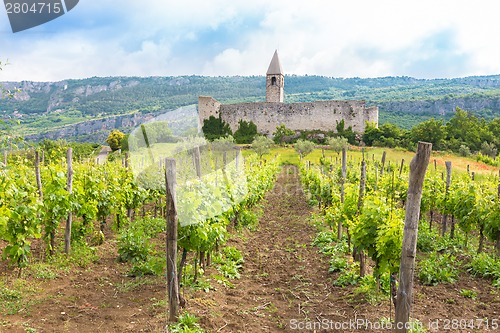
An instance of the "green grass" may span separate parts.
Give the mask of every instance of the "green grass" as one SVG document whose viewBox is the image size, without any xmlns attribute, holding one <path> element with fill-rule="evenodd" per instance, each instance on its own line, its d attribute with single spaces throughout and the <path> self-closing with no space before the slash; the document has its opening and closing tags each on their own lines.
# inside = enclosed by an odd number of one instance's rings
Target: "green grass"
<svg viewBox="0 0 500 333">
<path fill-rule="evenodd" d="M 29 313 L 31 306 L 37 302 L 32 296 L 36 294 L 39 290 L 33 283 L 31 283 L 24 279 L 17 279 L 10 281 L 4 279 L 0 279 L 0 313 L 11 315 L 16 314 L 22 310 L 26 313 Z"/>
<path fill-rule="evenodd" d="M 478 178 L 487 176 L 498 175 L 499 167 L 493 167 L 477 161 L 472 157 L 461 157 L 453 154 L 433 151 L 432 153 L 428 170 L 441 173 L 446 171 L 445 165 L 445 161 L 452 161 L 453 173 L 466 173 L 468 164 L 471 172 L 475 172 Z M 380 162 L 384 151 L 386 151 L 386 164 L 396 165 L 398 170 L 403 158 L 405 166 L 407 169 L 411 161 L 415 154 L 415 152 L 400 149 L 365 147 L 365 160 Z M 263 156 L 264 160 L 279 155 L 280 164 L 299 164 L 299 156 L 294 149 L 292 145 L 286 146 L 277 146 L 273 147 L 270 153 Z M 347 162 L 354 161 L 357 165 L 362 159 L 362 151 L 360 147 L 355 147 L 347 152 Z M 322 153 L 322 149 L 316 149 L 311 153 L 303 158 L 314 164 L 318 164 Z M 341 163 L 341 155 L 333 151 L 325 149 L 325 157 L 335 162 Z M 250 150 L 245 150 L 243 155 L 248 155 L 254 153 Z M 434 169 L 434 160 L 436 160 L 436 169 Z"/>
</svg>

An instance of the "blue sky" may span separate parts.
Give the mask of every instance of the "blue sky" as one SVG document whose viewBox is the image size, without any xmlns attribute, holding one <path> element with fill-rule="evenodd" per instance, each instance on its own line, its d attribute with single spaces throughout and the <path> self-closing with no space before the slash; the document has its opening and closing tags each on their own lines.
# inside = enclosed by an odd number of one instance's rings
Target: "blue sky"
<svg viewBox="0 0 500 333">
<path fill-rule="evenodd" d="M 156 0 L 144 1 L 122 0 L 81 0 L 75 8 L 60 18 L 38 27 L 14 34 L 11 32 L 4 6 L 0 8 L 0 61 L 10 63 L 0 71 L 0 81 L 18 81 L 22 80 L 49 81 L 97 76 L 232 75 L 264 75 L 275 48 L 278 49 L 283 67 L 287 74 L 302 74 L 347 77 L 410 76 L 422 78 L 460 77 L 474 75 L 500 74 L 500 21 L 498 17 L 500 2 L 492 0 L 465 1 L 461 0 L 418 1 L 384 0 L 373 1 L 357 0 L 299 0 L 210 0 Z"/>
</svg>

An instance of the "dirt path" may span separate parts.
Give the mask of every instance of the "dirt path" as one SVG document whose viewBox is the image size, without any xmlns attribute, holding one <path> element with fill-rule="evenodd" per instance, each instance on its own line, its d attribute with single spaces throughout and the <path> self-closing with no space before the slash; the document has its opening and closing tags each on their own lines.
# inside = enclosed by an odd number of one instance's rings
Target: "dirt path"
<svg viewBox="0 0 500 333">
<path fill-rule="evenodd" d="M 241 279 L 234 282 L 236 287 L 213 299 L 216 305 L 210 309 L 216 312 L 215 318 L 206 320 L 203 324 L 218 332 L 277 332 L 290 331 L 294 321 L 318 321 L 326 315 L 330 318 L 335 315 L 332 311 L 330 300 L 331 290 L 331 278 L 327 272 L 328 263 L 311 244 L 317 231 L 309 220 L 311 212 L 301 187 L 297 168 L 289 166 L 280 174 L 274 189 L 267 194 L 263 213 L 258 231 L 248 234 L 246 240 L 236 240 L 245 258 L 244 270 Z"/>
</svg>

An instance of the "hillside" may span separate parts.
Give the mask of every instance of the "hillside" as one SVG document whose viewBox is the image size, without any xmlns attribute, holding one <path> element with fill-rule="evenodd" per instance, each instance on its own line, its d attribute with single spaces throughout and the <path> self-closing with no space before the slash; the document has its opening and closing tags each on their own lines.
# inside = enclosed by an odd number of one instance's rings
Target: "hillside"
<svg viewBox="0 0 500 333">
<path fill-rule="evenodd" d="M 19 88 L 13 99 L 0 99 L 0 118 L 18 120 L 15 130 L 34 139 L 45 137 L 45 133 L 62 128 L 66 125 L 80 123 L 46 135 L 52 138 L 64 136 L 85 140 L 95 139 L 95 131 L 106 132 L 109 128 L 120 127 L 125 130 L 157 114 L 186 105 L 195 104 L 199 95 L 210 95 L 225 103 L 264 100 L 264 76 L 232 77 L 181 76 L 177 77 L 97 77 L 79 80 L 68 80 L 57 82 L 1 82 L 5 89 Z M 286 102 L 299 102 L 335 99 L 365 99 L 368 105 L 377 105 L 380 109 L 380 123 L 391 122 L 406 128 L 431 117 L 450 118 L 456 106 L 486 118 L 500 117 L 500 75 L 447 79 L 424 80 L 407 77 L 364 78 L 333 78 L 317 76 L 302 76 L 290 75 L 285 78 Z M 91 125 L 81 123 L 92 120 Z M 102 140 L 103 132 L 98 138 Z"/>
</svg>

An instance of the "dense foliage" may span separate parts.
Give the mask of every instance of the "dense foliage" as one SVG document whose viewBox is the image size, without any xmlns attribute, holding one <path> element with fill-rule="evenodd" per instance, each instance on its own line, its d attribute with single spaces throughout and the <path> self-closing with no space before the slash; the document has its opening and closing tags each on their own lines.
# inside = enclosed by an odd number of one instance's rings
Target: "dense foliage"
<svg viewBox="0 0 500 333">
<path fill-rule="evenodd" d="M 219 117 L 210 116 L 209 118 L 204 120 L 203 123 L 202 130 L 205 137 L 208 141 L 212 141 L 219 138 L 228 136 L 233 134 L 228 124 Z"/>
<path fill-rule="evenodd" d="M 243 120 L 240 120 L 238 129 L 234 132 L 234 138 L 236 143 L 241 144 L 251 144 L 258 132 L 257 126 L 252 121 L 248 122 Z"/>
<path fill-rule="evenodd" d="M 368 124 L 363 137 L 364 143 L 369 146 L 400 147 L 412 149 L 420 141 L 433 143 L 433 150 L 450 150 L 462 155 L 466 155 L 471 152 L 476 153 L 480 152 L 484 155 L 494 160 L 500 147 L 500 118 L 496 118 L 489 121 L 479 118 L 467 111 L 457 108 L 453 116 L 448 122 L 438 119 L 432 118 L 420 123 L 409 130 L 405 130 L 393 124 L 382 124 L 377 128 L 372 124 Z"/>
</svg>

